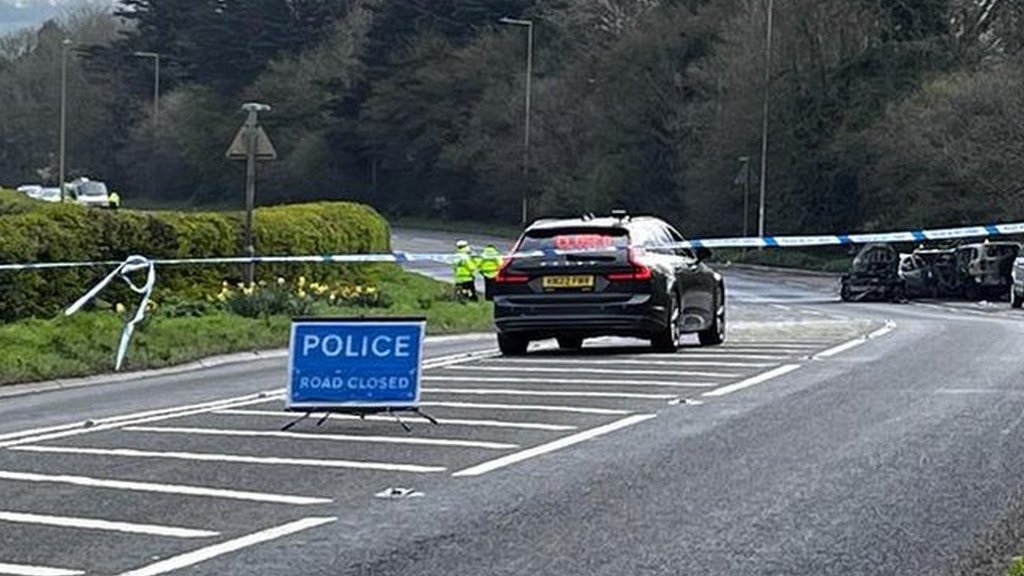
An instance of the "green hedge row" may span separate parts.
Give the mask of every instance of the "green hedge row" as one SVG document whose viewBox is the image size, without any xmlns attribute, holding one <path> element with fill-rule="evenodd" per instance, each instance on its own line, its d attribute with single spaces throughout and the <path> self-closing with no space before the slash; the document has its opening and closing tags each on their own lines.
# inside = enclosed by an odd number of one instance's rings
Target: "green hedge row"
<svg viewBox="0 0 1024 576">
<path fill-rule="evenodd" d="M 153 258 L 200 258 L 244 255 L 241 214 L 116 211 L 88 209 L 77 206 L 39 203 L 37 208 L 21 213 L 0 214 L 0 263 L 75 261 L 121 261 L 133 253 Z M 387 252 L 390 248 L 389 224 L 371 207 L 347 202 L 325 202 L 260 208 L 255 215 L 255 242 L 257 254 L 268 255 Z M 86 269 L 0 272 L 0 321 L 52 316 L 75 300 L 110 270 L 109 266 Z M 216 292 L 222 280 L 239 281 L 242 276 L 242 266 L 163 266 L 157 269 L 158 298 L 173 292 L 186 297 L 199 297 Z M 257 266 L 257 277 L 263 279 L 304 275 L 312 280 L 336 282 L 366 282 L 380 266 L 309 264 Z M 116 289 L 103 295 L 109 301 L 120 301 L 129 295 L 119 281 Z"/>
</svg>

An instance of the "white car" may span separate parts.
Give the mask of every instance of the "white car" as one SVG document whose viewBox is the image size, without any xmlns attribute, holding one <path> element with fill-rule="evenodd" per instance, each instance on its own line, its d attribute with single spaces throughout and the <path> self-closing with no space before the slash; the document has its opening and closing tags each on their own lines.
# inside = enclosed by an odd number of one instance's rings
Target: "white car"
<svg viewBox="0 0 1024 576">
<path fill-rule="evenodd" d="M 109 207 L 110 203 L 108 188 L 104 182 L 94 181 L 84 178 L 80 178 L 70 184 L 69 188 L 73 190 L 75 199 L 79 205 L 105 208 Z"/>
<path fill-rule="evenodd" d="M 43 186 L 39 185 L 22 185 L 17 188 L 17 191 L 24 194 L 28 197 L 38 199 L 40 193 L 43 189 Z"/>
<path fill-rule="evenodd" d="M 43 187 L 38 191 L 37 195 L 32 197 L 38 200 L 46 202 L 59 203 L 61 202 L 61 191 L 59 187 Z"/>
</svg>

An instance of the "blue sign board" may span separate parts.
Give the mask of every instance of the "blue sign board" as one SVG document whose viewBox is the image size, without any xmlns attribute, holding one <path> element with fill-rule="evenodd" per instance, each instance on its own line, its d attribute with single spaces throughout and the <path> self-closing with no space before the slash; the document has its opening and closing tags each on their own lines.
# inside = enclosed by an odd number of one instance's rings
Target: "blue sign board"
<svg viewBox="0 0 1024 576">
<path fill-rule="evenodd" d="M 416 406 L 420 399 L 420 376 L 425 325 L 424 319 L 310 319 L 293 321 L 290 341 L 287 404 L 288 410 L 306 410 L 357 408 L 407 408 Z"/>
</svg>

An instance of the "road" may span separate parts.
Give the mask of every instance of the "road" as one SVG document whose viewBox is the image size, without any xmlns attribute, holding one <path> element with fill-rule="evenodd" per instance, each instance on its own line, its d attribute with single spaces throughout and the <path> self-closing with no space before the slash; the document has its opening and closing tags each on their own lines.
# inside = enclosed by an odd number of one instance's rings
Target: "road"
<svg viewBox="0 0 1024 576">
<path fill-rule="evenodd" d="M 729 293 L 728 344 L 711 350 L 688 346 L 676 354 L 655 354 L 630 341 L 605 338 L 572 355 L 541 345 L 524 359 L 499 358 L 488 335 L 430 340 L 423 407 L 442 422 L 440 426 L 410 420 L 410 434 L 389 418 L 307 420 L 285 433 L 280 430 L 292 417 L 282 411 L 283 358 L 65 390 L 8 395 L 0 404 L 0 574 L 60 575 L 85 574 L 354 574 L 379 575 L 890 574 L 999 573 L 1004 559 L 1019 551 L 1024 460 L 1024 394 L 1021 387 L 1024 316 L 1001 304 L 841 304 L 831 278 L 723 266 Z M 400 235 L 395 246 L 412 250 L 444 235 Z"/>
</svg>

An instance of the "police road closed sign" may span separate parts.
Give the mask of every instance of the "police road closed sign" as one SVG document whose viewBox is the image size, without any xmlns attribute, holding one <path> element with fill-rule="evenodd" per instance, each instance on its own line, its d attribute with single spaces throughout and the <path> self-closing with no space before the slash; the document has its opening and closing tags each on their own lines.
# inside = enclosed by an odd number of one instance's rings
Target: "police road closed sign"
<svg viewBox="0 0 1024 576">
<path fill-rule="evenodd" d="M 292 410 L 363 408 L 407 408 L 416 406 L 420 398 L 420 374 L 425 326 L 424 319 L 306 319 L 293 321 L 290 344 L 287 407 Z"/>
</svg>

